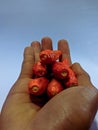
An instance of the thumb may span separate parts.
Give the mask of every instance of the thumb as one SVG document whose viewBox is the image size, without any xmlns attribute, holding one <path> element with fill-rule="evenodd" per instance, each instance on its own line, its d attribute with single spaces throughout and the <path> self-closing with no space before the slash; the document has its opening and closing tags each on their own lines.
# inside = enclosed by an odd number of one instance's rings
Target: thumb
<svg viewBox="0 0 98 130">
<path fill-rule="evenodd" d="M 32 124 L 31 128 L 33 128 L 36 130 L 73 130 L 85 130 L 89 129 L 98 108 L 98 91 L 93 87 L 83 87 L 79 86 L 81 87 L 74 87 L 67 89 L 56 96 L 49 101 L 38 113 L 31 124 Z"/>
</svg>

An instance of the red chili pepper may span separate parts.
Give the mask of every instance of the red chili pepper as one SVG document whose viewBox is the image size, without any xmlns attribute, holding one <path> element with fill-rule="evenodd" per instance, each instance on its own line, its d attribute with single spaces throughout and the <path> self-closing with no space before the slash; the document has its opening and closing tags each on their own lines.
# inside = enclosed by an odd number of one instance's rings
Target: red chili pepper
<svg viewBox="0 0 98 130">
<path fill-rule="evenodd" d="M 41 52 L 40 53 L 40 58 L 42 63 L 46 64 L 50 64 L 54 62 L 58 59 L 59 59 L 62 54 L 61 51 L 57 50 L 56 51 L 50 50 L 45 50 Z"/>
<path fill-rule="evenodd" d="M 52 79 L 50 83 L 48 85 L 47 90 L 47 94 L 49 97 L 50 98 L 51 98 L 59 93 L 63 90 L 63 87 L 61 83 L 57 80 L 56 79 Z"/>
<path fill-rule="evenodd" d="M 53 50 L 54 53 L 56 58 L 57 59 L 61 58 L 62 54 L 63 53 L 59 50 Z"/>
<path fill-rule="evenodd" d="M 52 69 L 54 76 L 58 79 L 65 79 L 68 75 L 68 66 L 67 66 L 62 62 L 55 62 L 52 67 Z"/>
<path fill-rule="evenodd" d="M 66 83 L 64 83 L 67 88 L 69 87 L 76 86 L 78 85 L 78 81 L 76 76 L 74 72 L 71 68 L 68 69 L 69 73 L 68 80 L 64 82 Z"/>
<path fill-rule="evenodd" d="M 70 67 L 70 64 L 67 58 L 64 58 L 62 62 L 58 61 L 61 59 L 62 53 L 60 50 L 45 50 L 39 53 L 40 59 L 41 60 L 34 64 L 33 69 L 34 79 L 31 80 L 28 85 L 29 93 L 34 95 L 37 96 L 44 94 L 51 98 L 60 92 L 64 89 L 72 86 L 76 86 L 78 85 L 78 81 L 76 76 L 74 72 Z"/>
<path fill-rule="evenodd" d="M 41 95 L 45 92 L 45 91 L 49 82 L 49 80 L 44 77 L 39 77 L 41 78 L 37 78 L 30 80 L 30 81 L 28 85 L 29 93 L 34 95 L 38 95 L 36 96 Z"/>
<path fill-rule="evenodd" d="M 43 64 L 39 61 L 35 63 L 33 67 L 33 73 L 35 76 L 36 77 L 40 77 L 45 76 L 47 72 L 46 67 L 45 65 L 41 65 Z"/>
</svg>

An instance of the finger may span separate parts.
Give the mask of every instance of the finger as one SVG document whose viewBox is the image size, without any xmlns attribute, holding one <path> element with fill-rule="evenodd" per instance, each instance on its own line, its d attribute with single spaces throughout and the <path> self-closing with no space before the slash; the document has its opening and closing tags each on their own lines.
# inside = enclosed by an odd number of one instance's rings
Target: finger
<svg viewBox="0 0 98 130">
<path fill-rule="evenodd" d="M 58 43 L 58 50 L 61 50 L 63 54 L 62 57 L 62 61 L 64 58 L 68 58 L 69 63 L 71 66 L 71 62 L 70 51 L 68 43 L 66 40 L 62 39 L 63 40 L 59 40 Z"/>
<path fill-rule="evenodd" d="M 39 54 L 41 50 L 41 47 L 40 42 L 36 41 L 35 41 L 31 43 L 31 45 L 33 48 L 35 60 L 36 63 L 39 59 Z"/>
<path fill-rule="evenodd" d="M 71 67 L 72 69 L 75 73 L 78 79 L 78 85 L 87 86 L 91 86 L 89 87 L 93 86 L 91 82 L 89 74 L 83 69 L 79 63 L 74 63 Z"/>
<path fill-rule="evenodd" d="M 31 127 L 35 129 L 59 130 L 85 130 L 89 129 L 90 126 L 93 120 L 98 107 L 98 92 L 97 90 L 93 88 L 83 87 L 74 87 L 76 88 L 71 88 L 64 91 L 63 91 L 48 102 L 39 112 L 33 121 Z"/>
<path fill-rule="evenodd" d="M 33 47 L 26 47 L 24 50 L 24 57 L 22 65 L 21 72 L 19 78 L 21 77 L 24 78 L 31 78 L 33 73 L 32 72 L 32 68 L 34 64 L 35 60 L 34 62 L 34 52 L 32 48 Z"/>
<path fill-rule="evenodd" d="M 43 37 L 45 38 L 42 38 L 41 42 L 42 46 L 42 50 L 50 49 L 51 51 L 53 49 L 52 45 L 52 41 L 51 38 L 47 37 Z"/>
</svg>

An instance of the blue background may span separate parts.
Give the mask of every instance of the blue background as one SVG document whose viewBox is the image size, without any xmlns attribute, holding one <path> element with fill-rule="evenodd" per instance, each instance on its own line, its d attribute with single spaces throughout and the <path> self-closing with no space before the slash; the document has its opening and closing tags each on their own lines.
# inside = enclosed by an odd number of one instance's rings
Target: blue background
<svg viewBox="0 0 98 130">
<path fill-rule="evenodd" d="M 98 73 L 98 0 L 7 0 L 0 0 L 0 71 L 1 75 L 0 82 L 0 110 L 11 87 L 16 80 L 20 72 L 22 60 L 23 60 L 23 51 L 26 46 L 29 46 L 32 41 L 37 40 L 41 41 L 41 37 L 47 36 L 51 37 L 53 41 L 53 45 L 54 49 L 57 49 L 57 41 L 61 39 L 66 39 L 69 43 L 70 48 L 73 62 L 79 62 L 90 75 L 92 81 L 94 85 L 98 88 L 98 77 L 97 79 Z M 96 121 L 98 117 L 96 114 Z"/>
</svg>

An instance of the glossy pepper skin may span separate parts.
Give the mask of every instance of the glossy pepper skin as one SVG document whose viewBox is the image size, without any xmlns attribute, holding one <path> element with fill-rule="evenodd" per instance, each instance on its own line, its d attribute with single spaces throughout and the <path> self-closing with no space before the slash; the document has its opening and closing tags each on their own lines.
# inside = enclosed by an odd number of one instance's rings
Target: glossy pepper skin
<svg viewBox="0 0 98 130">
<path fill-rule="evenodd" d="M 30 80 L 30 81 L 28 85 L 29 93 L 37 96 L 41 95 L 45 92 L 49 82 L 49 80 L 44 77 L 39 77 L 41 78 L 37 78 Z"/>
<path fill-rule="evenodd" d="M 65 66 L 67 65 L 62 62 L 55 62 L 52 67 L 52 70 L 55 78 L 60 79 L 65 79 L 68 75 L 68 66 Z"/>
<path fill-rule="evenodd" d="M 54 50 L 47 50 L 49 49 L 45 50 L 41 52 L 40 53 L 40 59 L 43 64 L 50 64 L 54 62 L 61 57 L 62 54 L 61 51 L 57 50 L 53 51 Z"/>
<path fill-rule="evenodd" d="M 70 67 L 68 70 L 69 71 L 68 80 L 64 82 L 65 86 L 68 88 L 73 86 L 77 86 L 78 85 L 78 81 L 76 76 L 74 72 Z"/>
<path fill-rule="evenodd" d="M 76 76 L 74 72 L 71 68 L 70 64 L 67 58 L 64 58 L 61 62 L 62 56 L 62 52 L 59 50 L 43 50 L 45 51 L 41 51 L 39 55 L 40 59 L 39 61 L 34 64 L 33 69 L 33 74 L 32 78 L 34 78 L 29 82 L 28 89 L 30 94 L 33 95 L 34 95 L 40 98 L 41 96 L 39 95 L 46 95 L 46 99 L 48 97 L 50 99 L 54 96 L 59 93 L 65 89 L 73 86 L 77 86 L 78 85 L 78 81 Z"/>
<path fill-rule="evenodd" d="M 46 67 L 45 65 L 44 65 L 39 61 L 35 63 L 33 67 L 33 73 L 35 77 L 40 77 L 45 76 L 47 72 Z"/>
<path fill-rule="evenodd" d="M 47 90 L 47 94 L 49 98 L 51 98 L 59 93 L 64 89 L 62 85 L 58 80 L 54 79 L 52 79 L 48 85 Z"/>
</svg>

